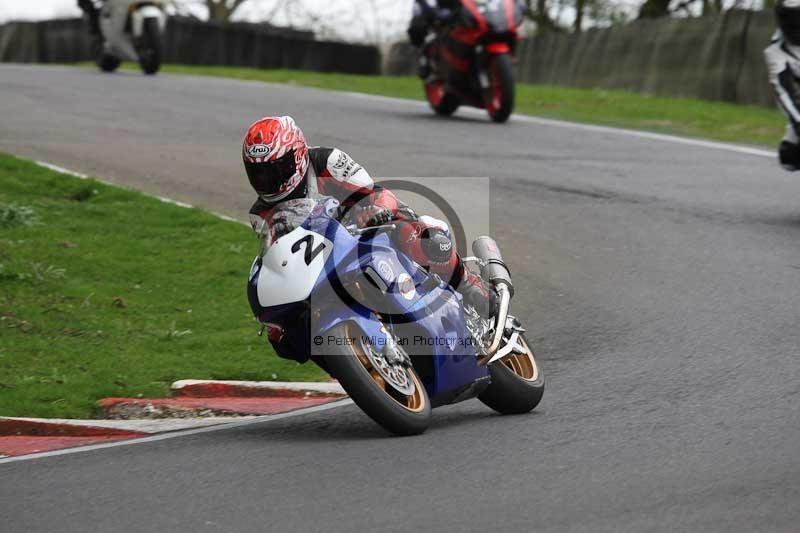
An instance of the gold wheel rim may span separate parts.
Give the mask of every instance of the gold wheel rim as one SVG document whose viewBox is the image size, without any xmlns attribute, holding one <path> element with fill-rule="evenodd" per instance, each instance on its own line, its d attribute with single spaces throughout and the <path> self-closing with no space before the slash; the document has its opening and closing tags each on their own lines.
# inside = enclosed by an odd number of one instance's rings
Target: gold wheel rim
<svg viewBox="0 0 800 533">
<path fill-rule="evenodd" d="M 506 357 L 502 361 L 503 364 L 523 380 L 532 382 L 537 380 L 539 376 L 539 370 L 533 352 L 528 345 L 524 338 L 520 337 L 520 341 L 526 350 L 524 354 L 515 353 Z"/>
<path fill-rule="evenodd" d="M 378 387 L 397 403 L 407 410 L 414 412 L 422 412 L 426 404 L 426 397 L 423 391 L 423 387 L 416 374 L 413 370 L 406 370 L 406 375 L 414 382 L 414 393 L 410 396 L 404 395 L 389 385 L 380 373 L 373 365 L 370 359 L 365 352 L 363 344 L 359 343 L 353 345 L 353 351 L 359 361 Z M 347 327 L 347 336 L 352 337 L 349 324 Z"/>
</svg>

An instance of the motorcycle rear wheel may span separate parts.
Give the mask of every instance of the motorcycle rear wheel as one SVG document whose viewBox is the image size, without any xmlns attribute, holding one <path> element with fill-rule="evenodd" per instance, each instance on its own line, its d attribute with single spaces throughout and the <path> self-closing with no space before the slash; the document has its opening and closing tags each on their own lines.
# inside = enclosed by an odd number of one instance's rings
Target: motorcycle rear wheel
<svg viewBox="0 0 800 533">
<path fill-rule="evenodd" d="M 118 57 L 109 54 L 101 53 L 97 60 L 97 64 L 100 69 L 104 72 L 113 72 L 117 70 L 121 63 L 121 61 Z"/>
<path fill-rule="evenodd" d="M 489 86 L 484 95 L 484 101 L 485 107 L 491 119 L 495 122 L 502 123 L 508 119 L 513 109 L 515 93 L 513 67 L 511 58 L 509 54 L 500 54 L 491 57 L 488 68 Z"/>
<path fill-rule="evenodd" d="M 514 354 L 493 363 L 489 367 L 491 378 L 491 384 L 478 396 L 479 400 L 492 409 L 502 414 L 522 414 L 532 411 L 539 403 L 543 395 L 545 383 L 544 375 L 536 360 L 533 352 L 523 335 L 521 341 L 525 348 L 526 354 Z"/>
<path fill-rule="evenodd" d="M 441 80 L 425 81 L 425 89 L 426 97 L 431 107 L 438 115 L 445 116 L 450 116 L 457 110 L 461 102 L 457 96 L 446 91 L 445 83 Z"/>
<path fill-rule="evenodd" d="M 410 396 L 405 396 L 389 385 L 373 365 L 366 351 L 372 348 L 362 341 L 363 332 L 352 321 L 337 325 L 324 335 L 340 339 L 356 339 L 351 345 L 330 346 L 325 356 L 324 366 L 340 383 L 351 398 L 367 415 L 384 428 L 394 434 L 403 436 L 421 434 L 428 428 L 431 418 L 431 404 L 424 386 L 413 368 L 406 369 L 407 377 L 414 383 L 414 393 Z"/>
<path fill-rule="evenodd" d="M 142 45 L 139 51 L 139 61 L 142 71 L 147 75 L 154 75 L 159 71 L 161 64 L 162 50 L 161 33 L 158 20 L 154 18 L 148 18 L 144 20 L 142 38 Z"/>
</svg>

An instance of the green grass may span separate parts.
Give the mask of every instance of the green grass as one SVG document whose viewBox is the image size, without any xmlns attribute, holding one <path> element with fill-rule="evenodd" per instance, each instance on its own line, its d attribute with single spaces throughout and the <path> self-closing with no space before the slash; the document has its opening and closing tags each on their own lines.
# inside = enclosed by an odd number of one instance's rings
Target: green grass
<svg viewBox="0 0 800 533">
<path fill-rule="evenodd" d="M 248 228 L 195 209 L 179 208 L 128 190 L 66 176 L 13 157 L 0 155 L 0 416 L 92 417 L 97 399 L 112 396 L 165 396 L 172 381 L 187 378 L 310 380 L 324 376 L 313 364 L 301 365 L 277 358 L 264 338 L 259 338 L 244 292 L 245 279 L 258 244 Z"/>
<path fill-rule="evenodd" d="M 690 99 L 665 98 L 618 90 L 579 89 L 539 85 L 517 84 L 516 112 L 544 117 L 681 135 L 750 144 L 776 145 L 783 133 L 785 118 L 775 109 Z M 199 66 L 165 65 L 163 71 L 169 73 L 213 76 L 306 86 L 338 91 L 349 91 L 411 99 L 424 99 L 421 82 L 415 77 L 368 76 L 283 70 L 265 70 L 218 66 Z M 139 68 L 131 64 L 125 68 Z"/>
</svg>

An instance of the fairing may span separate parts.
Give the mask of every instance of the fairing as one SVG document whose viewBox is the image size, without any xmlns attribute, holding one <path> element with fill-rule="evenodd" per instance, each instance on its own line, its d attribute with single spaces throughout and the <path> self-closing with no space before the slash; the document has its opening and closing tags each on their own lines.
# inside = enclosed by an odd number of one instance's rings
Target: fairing
<svg viewBox="0 0 800 533">
<path fill-rule="evenodd" d="M 518 26 L 521 21 L 521 10 L 514 0 L 462 0 L 463 10 L 462 8 L 463 26 L 475 30 L 482 36 L 486 35 L 491 36 L 510 34 L 516 35 Z"/>
<path fill-rule="evenodd" d="M 372 236 L 354 237 L 339 223 L 332 219 L 322 209 L 302 223 L 302 231 L 316 235 L 331 245 L 330 253 L 324 257 L 324 267 L 315 278 L 310 294 L 300 302 L 289 302 L 277 298 L 272 306 L 268 294 L 259 289 L 259 278 L 269 275 L 264 261 L 257 258 L 253 265 L 248 286 L 248 295 L 253 312 L 260 321 L 280 324 L 284 329 L 283 349 L 302 349 L 304 353 L 280 355 L 303 361 L 314 356 L 314 345 L 308 340 L 326 333 L 337 324 L 347 321 L 355 322 L 368 338 L 386 340 L 386 324 L 409 341 L 407 348 L 433 402 L 441 403 L 475 382 L 488 376 L 487 368 L 478 366 L 471 338 L 465 326 L 460 295 L 436 277 L 432 277 L 412 261 L 395 250 L 388 236 L 382 233 Z M 356 283 L 381 288 L 380 319 L 371 308 L 354 295 L 364 294 L 355 288 Z M 399 291 L 398 280 L 409 276 L 414 282 L 414 291 Z M 293 232 L 283 237 L 291 242 L 302 234 Z"/>
</svg>

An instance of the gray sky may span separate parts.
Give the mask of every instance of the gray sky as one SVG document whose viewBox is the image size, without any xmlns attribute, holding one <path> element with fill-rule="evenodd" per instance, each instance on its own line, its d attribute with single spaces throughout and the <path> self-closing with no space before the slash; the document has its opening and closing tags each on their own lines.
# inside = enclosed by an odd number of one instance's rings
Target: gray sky
<svg viewBox="0 0 800 533">
<path fill-rule="evenodd" d="M 0 3 L 0 21 L 15 20 L 35 20 L 65 16 L 77 16 L 80 12 L 76 5 L 76 0 L 2 0 Z"/>
<path fill-rule="evenodd" d="M 296 2 L 286 2 L 282 0 L 248 0 L 237 12 L 237 18 L 252 21 L 263 20 L 266 14 L 273 14 L 275 23 L 281 25 L 291 24 L 304 27 L 309 25 L 310 21 L 304 13 L 311 12 L 322 20 L 320 25 L 325 26 L 345 38 L 355 40 L 374 40 L 384 35 L 401 34 L 404 30 L 411 13 L 412 0 L 303 0 Z M 0 22 L 11 20 L 38 20 L 52 18 L 80 16 L 80 11 L 75 0 L 0 0 Z M 188 4 L 192 0 L 178 0 L 178 3 Z M 196 13 L 202 16 L 205 10 L 200 10 Z"/>
<path fill-rule="evenodd" d="M 312 26 L 321 38 L 334 37 L 354 41 L 380 43 L 404 38 L 404 32 L 410 17 L 413 0 L 294 0 L 290 2 L 285 0 L 248 0 L 237 11 L 235 18 L 255 22 L 267 19 L 278 25 L 288 25 L 304 28 Z M 80 16 L 76 0 L 0 0 L 0 23 L 10 20 L 37 20 L 50 18 Z M 569 0 L 551 0 L 552 15 L 564 24 L 570 24 L 575 13 Z M 633 16 L 642 0 L 615 0 L 614 5 Z M 742 0 L 745 6 L 759 5 L 763 0 Z M 187 5 L 202 0 L 171 0 L 177 4 Z M 199 16 L 205 16 L 203 8 L 193 11 Z M 726 6 L 738 0 L 722 0 Z M 311 24 L 311 16 L 317 18 L 317 23 Z"/>
</svg>

